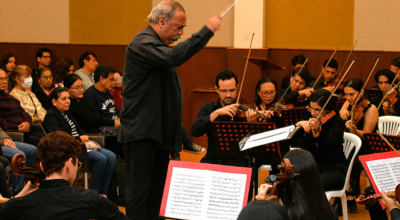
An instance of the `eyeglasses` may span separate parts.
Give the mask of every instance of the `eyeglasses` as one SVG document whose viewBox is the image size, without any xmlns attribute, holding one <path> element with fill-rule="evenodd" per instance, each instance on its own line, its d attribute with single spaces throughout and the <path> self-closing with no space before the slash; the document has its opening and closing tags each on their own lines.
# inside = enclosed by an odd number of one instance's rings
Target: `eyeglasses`
<svg viewBox="0 0 400 220">
<path fill-rule="evenodd" d="M 235 90 L 237 89 L 226 90 L 222 90 L 218 89 L 221 93 L 225 95 L 226 94 L 230 93 L 231 94 L 237 91 Z"/>
<path fill-rule="evenodd" d="M 49 56 L 42 56 L 41 58 L 47 59 L 51 59 L 53 57 Z"/>
<path fill-rule="evenodd" d="M 79 170 L 82 166 L 82 162 L 78 162 L 78 166 L 77 164 L 78 168 Z"/>
<path fill-rule="evenodd" d="M 47 76 L 43 77 L 40 77 L 45 80 L 52 79 L 54 78 L 51 76 Z"/>
<path fill-rule="evenodd" d="M 317 110 L 310 107 L 311 106 L 306 106 L 307 110 L 310 112 L 314 111 L 314 112 L 318 113 L 322 110 Z"/>
<path fill-rule="evenodd" d="M 3 77 L 5 78 L 0 78 L 0 81 L 7 81 L 8 79 L 8 77 Z"/>
<path fill-rule="evenodd" d="M 260 91 L 261 94 L 265 96 L 272 96 L 277 92 L 273 91 L 269 92 L 265 91 Z"/>
<path fill-rule="evenodd" d="M 73 88 L 71 87 L 70 89 L 76 90 L 85 89 L 85 85 L 80 85 L 82 86 L 78 86 Z"/>
</svg>

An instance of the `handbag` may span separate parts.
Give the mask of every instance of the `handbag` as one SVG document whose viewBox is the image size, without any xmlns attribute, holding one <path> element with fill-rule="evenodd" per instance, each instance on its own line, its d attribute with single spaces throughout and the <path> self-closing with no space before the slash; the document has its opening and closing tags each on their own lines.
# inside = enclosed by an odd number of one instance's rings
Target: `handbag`
<svg viewBox="0 0 400 220">
<path fill-rule="evenodd" d="M 88 141 L 84 143 L 86 144 L 85 145 L 88 151 L 92 150 L 96 151 L 102 147 L 96 142 L 94 141 Z"/>
</svg>

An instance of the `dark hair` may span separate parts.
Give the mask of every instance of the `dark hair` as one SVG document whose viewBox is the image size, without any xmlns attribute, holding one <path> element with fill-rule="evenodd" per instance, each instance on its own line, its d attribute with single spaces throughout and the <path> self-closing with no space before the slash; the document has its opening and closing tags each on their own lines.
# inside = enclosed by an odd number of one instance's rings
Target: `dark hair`
<svg viewBox="0 0 400 220">
<path fill-rule="evenodd" d="M 360 78 L 354 77 L 349 79 L 345 82 L 344 87 L 344 88 L 347 87 L 353 88 L 355 90 L 359 92 L 361 92 L 361 90 L 363 86 L 364 83 L 363 82 Z"/>
<path fill-rule="evenodd" d="M 50 71 L 51 73 L 51 68 L 47 67 L 42 67 L 44 68 L 40 68 L 37 73 L 37 79 L 40 79 L 43 72 L 46 71 Z"/>
<path fill-rule="evenodd" d="M 17 65 L 14 70 L 10 73 L 8 75 L 8 92 L 12 92 L 10 91 L 19 83 L 16 80 L 17 77 L 22 76 L 20 75 L 24 72 L 22 71 L 27 71 L 30 76 L 32 71 L 27 65 Z"/>
<path fill-rule="evenodd" d="M 104 77 L 102 78 L 104 79 L 108 78 L 110 73 L 114 73 L 115 71 L 111 66 L 107 65 L 99 65 L 96 69 L 94 73 L 94 82 L 97 83 L 100 79 L 100 77 Z"/>
<path fill-rule="evenodd" d="M 391 71 L 389 69 L 385 68 L 385 69 L 380 70 L 376 73 L 374 77 L 376 82 L 377 83 L 378 83 L 379 77 L 382 76 L 386 76 L 388 79 L 388 83 L 391 84 L 395 77 L 395 74 Z"/>
<path fill-rule="evenodd" d="M 64 87 L 68 89 L 70 89 L 71 86 L 78 80 L 83 80 L 80 78 L 81 77 L 75 74 L 69 74 L 65 76 L 64 81 Z"/>
<path fill-rule="evenodd" d="M 264 77 L 260 79 L 257 84 L 255 90 L 255 104 L 259 105 L 262 101 L 260 96 L 258 95 L 258 91 L 260 91 L 261 87 L 264 83 L 269 83 L 267 82 L 274 84 L 275 88 L 275 92 L 276 92 L 277 86 L 277 82 L 273 79 L 269 77 Z"/>
<path fill-rule="evenodd" d="M 79 59 L 79 66 L 81 69 L 84 65 L 84 60 L 90 61 L 91 57 L 90 59 L 90 55 L 91 55 L 95 58 L 97 59 L 96 55 L 94 53 L 88 52 L 86 52 L 82 54 Z"/>
<path fill-rule="evenodd" d="M 337 70 L 338 68 L 338 62 L 333 58 L 332 58 L 327 67 L 333 68 Z M 323 67 L 325 67 L 329 60 L 330 59 L 328 59 L 324 61 Z"/>
<path fill-rule="evenodd" d="M 302 55 L 296 55 L 298 56 L 294 56 L 292 59 L 292 65 L 294 68 L 297 64 L 301 64 L 301 65 L 305 62 L 306 58 Z"/>
<path fill-rule="evenodd" d="M 310 220 L 319 219 L 327 220 L 332 219 L 337 219 L 335 212 L 329 203 L 326 197 L 320 176 L 319 175 L 318 167 L 311 153 L 305 150 L 297 149 L 288 152 L 284 157 L 290 160 L 291 164 L 294 165 L 293 173 L 298 174 L 296 180 L 292 179 L 286 188 L 283 194 L 282 199 L 283 204 L 287 206 L 289 211 L 289 215 L 291 219 L 301 220 L 312 219 Z"/>
<path fill-rule="evenodd" d="M 327 101 L 331 94 L 329 91 L 323 89 L 319 89 L 312 93 L 309 99 L 310 102 L 315 102 L 321 107 L 323 107 Z M 332 110 L 338 113 L 338 112 L 334 97 L 332 97 L 329 101 L 325 109 L 332 111 Z"/>
<path fill-rule="evenodd" d="M 52 51 L 48 48 L 41 48 L 37 51 L 36 56 L 36 58 L 41 58 L 42 57 L 44 52 L 48 52 L 48 53 L 52 54 Z"/>
<path fill-rule="evenodd" d="M 53 84 L 56 84 L 60 82 L 64 79 L 65 75 L 67 75 L 69 71 L 69 68 L 74 64 L 71 59 L 65 58 L 61 58 L 57 63 L 55 68 L 53 72 Z"/>
<path fill-rule="evenodd" d="M 289 217 L 288 212 L 286 208 L 278 203 L 273 201 L 252 201 L 245 207 L 243 209 L 240 213 L 237 219 L 238 220 L 289 220 Z"/>
<path fill-rule="evenodd" d="M 299 76 L 307 83 L 309 80 L 309 73 L 307 69 L 303 67 L 301 71 L 298 75 Z M 294 77 L 297 73 L 298 72 L 300 71 L 301 67 L 299 67 L 295 69 L 292 73 L 292 77 Z"/>
<path fill-rule="evenodd" d="M 74 164 L 78 158 L 78 157 L 81 152 L 81 143 L 76 139 L 67 133 L 63 131 L 54 131 L 44 136 L 40 141 L 37 147 L 38 151 L 38 156 L 42 164 L 43 170 L 46 174 L 48 176 L 56 172 L 60 172 L 64 166 L 66 161 L 72 157 Z"/>
<path fill-rule="evenodd" d="M 64 92 L 68 92 L 68 89 L 63 87 L 58 87 L 54 88 L 51 92 L 48 97 L 48 106 L 52 106 L 52 100 L 55 99 L 53 100 L 58 100 L 60 96 L 61 93 Z"/>
<path fill-rule="evenodd" d="M 225 81 L 223 80 L 229 80 L 233 78 L 234 78 L 236 83 L 235 82 L 235 87 L 238 83 L 238 80 L 236 75 L 235 74 L 235 73 L 230 70 L 226 69 L 223 70 L 217 74 L 216 79 L 216 85 L 218 89 L 219 87 L 219 80 Z"/>
<path fill-rule="evenodd" d="M 16 58 L 15 55 L 11 54 L 12 53 L 8 53 L 6 54 L 5 55 L 1 57 L 0 62 L 0 68 L 4 70 L 7 74 L 6 66 L 9 62 L 9 59 L 12 57 L 14 57 L 16 61 Z"/>
<path fill-rule="evenodd" d="M 396 59 L 395 57 L 391 63 L 391 65 L 395 66 L 400 68 L 400 57 L 397 57 Z"/>
</svg>

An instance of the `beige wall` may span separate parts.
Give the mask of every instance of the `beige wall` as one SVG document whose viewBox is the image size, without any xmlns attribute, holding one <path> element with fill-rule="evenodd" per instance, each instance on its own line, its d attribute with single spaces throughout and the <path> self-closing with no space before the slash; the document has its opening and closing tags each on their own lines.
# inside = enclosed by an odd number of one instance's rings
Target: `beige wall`
<svg viewBox="0 0 400 220">
<path fill-rule="evenodd" d="M 396 0 L 387 0 L 383 1 L 369 0 L 359 0 L 355 2 L 355 19 L 354 38 L 358 41 L 356 50 L 375 50 L 398 51 L 400 50 L 400 15 L 399 11 L 400 7 L 400 1 Z"/>
<path fill-rule="evenodd" d="M 69 0 L 20 0 L 16 1 L 0 0 L 0 42 L 21 42 L 44 43 L 69 43 Z"/>
</svg>

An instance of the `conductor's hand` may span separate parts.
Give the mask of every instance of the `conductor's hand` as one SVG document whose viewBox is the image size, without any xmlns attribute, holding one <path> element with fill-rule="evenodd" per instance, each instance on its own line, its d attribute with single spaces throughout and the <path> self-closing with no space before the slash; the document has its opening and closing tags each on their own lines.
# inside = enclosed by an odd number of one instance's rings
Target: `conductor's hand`
<svg viewBox="0 0 400 220">
<path fill-rule="evenodd" d="M 306 133 L 310 133 L 311 129 L 309 121 L 300 121 L 296 123 L 296 126 L 301 127 L 303 128 Z"/>
<path fill-rule="evenodd" d="M 396 201 L 391 198 L 387 197 L 387 196 L 384 191 L 381 192 L 382 198 L 381 200 L 382 202 L 386 207 L 386 208 L 389 212 L 394 208 L 400 208 L 400 206 L 399 202 Z"/>
<path fill-rule="evenodd" d="M 206 25 L 211 31 L 215 33 L 216 31 L 220 30 L 221 25 L 222 17 L 218 15 L 213 15 L 215 16 L 210 17 L 206 24 Z"/>
</svg>

